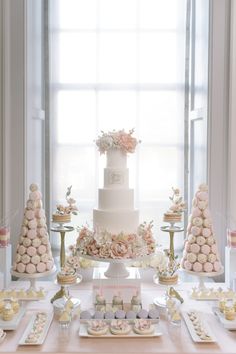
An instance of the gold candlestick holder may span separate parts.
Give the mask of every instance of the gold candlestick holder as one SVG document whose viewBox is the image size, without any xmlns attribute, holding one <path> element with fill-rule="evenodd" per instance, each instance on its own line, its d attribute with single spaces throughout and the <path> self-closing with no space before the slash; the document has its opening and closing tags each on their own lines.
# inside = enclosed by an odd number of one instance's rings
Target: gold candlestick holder
<svg viewBox="0 0 236 354">
<path fill-rule="evenodd" d="M 51 231 L 58 233 L 60 233 L 60 267 L 63 268 L 65 264 L 66 255 L 65 254 L 65 239 L 66 233 L 74 231 L 74 227 L 70 226 L 65 226 L 64 223 L 60 223 L 59 225 L 51 228 Z M 68 298 L 69 294 L 68 293 L 67 287 L 61 285 L 61 287 L 59 291 L 55 294 L 51 300 L 51 304 L 52 303 L 57 299 L 65 297 Z"/>
</svg>

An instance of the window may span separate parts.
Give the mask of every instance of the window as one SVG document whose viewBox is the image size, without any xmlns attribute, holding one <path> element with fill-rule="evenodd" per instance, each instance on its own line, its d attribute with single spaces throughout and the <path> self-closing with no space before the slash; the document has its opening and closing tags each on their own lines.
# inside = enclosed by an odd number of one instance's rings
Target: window
<svg viewBox="0 0 236 354">
<path fill-rule="evenodd" d="M 135 202 L 140 211 L 140 220 L 154 220 L 156 234 L 160 243 L 165 244 L 166 237 L 161 238 L 160 229 L 163 213 L 169 205 L 168 198 L 172 186 L 178 186 L 184 193 L 187 170 L 184 162 L 188 145 L 188 127 L 185 123 L 186 73 L 186 28 L 187 0 L 51 0 L 49 9 L 50 19 L 50 102 L 52 167 L 51 180 L 52 190 L 51 207 L 52 211 L 58 202 L 63 202 L 66 186 L 73 185 L 73 195 L 77 199 L 80 212 L 74 221 L 78 226 L 87 222 L 92 224 L 92 210 L 97 206 L 97 188 L 103 184 L 103 169 L 105 165 L 105 158 L 96 151 L 94 140 L 101 130 L 126 129 L 135 128 L 135 133 L 142 141 L 137 153 L 129 157 L 130 179 L 130 186 L 134 188 L 136 193 Z M 178 238 L 176 246 L 182 246 L 183 238 Z"/>
</svg>

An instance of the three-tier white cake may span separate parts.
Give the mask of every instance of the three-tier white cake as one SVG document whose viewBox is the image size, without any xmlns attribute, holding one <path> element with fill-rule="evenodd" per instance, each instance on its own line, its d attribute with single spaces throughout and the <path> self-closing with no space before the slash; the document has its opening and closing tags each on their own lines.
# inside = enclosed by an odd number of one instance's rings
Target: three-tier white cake
<svg viewBox="0 0 236 354">
<path fill-rule="evenodd" d="M 104 187 L 98 190 L 98 208 L 93 210 L 93 231 L 85 227 L 81 228 L 77 242 L 77 246 L 80 253 L 100 258 L 135 258 L 153 253 L 155 247 L 155 243 L 152 234 L 152 223 L 148 223 L 139 224 L 139 210 L 134 208 L 134 190 L 129 188 L 129 170 L 127 167 L 127 153 L 134 153 L 138 140 L 132 136 L 133 130 L 127 133 L 123 130 L 104 133 L 97 139 L 96 143 L 99 149 L 100 153 L 106 153 L 107 162 L 104 171 Z"/>
<path fill-rule="evenodd" d="M 139 210 L 134 209 L 134 190 L 129 188 L 129 170 L 127 167 L 127 153 L 118 149 L 111 149 L 107 151 L 107 164 L 104 170 L 104 188 L 98 190 L 98 208 L 93 210 L 93 223 L 94 227 L 98 232 L 101 231 L 106 230 L 113 234 L 117 234 L 121 232 L 126 233 L 136 233 L 139 223 Z"/>
</svg>

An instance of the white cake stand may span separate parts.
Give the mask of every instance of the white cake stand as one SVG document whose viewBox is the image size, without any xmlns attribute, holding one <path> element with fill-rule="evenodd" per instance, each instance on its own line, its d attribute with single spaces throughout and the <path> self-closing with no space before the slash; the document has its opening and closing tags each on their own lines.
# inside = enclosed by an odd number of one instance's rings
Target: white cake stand
<svg viewBox="0 0 236 354">
<path fill-rule="evenodd" d="M 14 276 L 21 279 L 28 280 L 30 281 L 30 289 L 36 290 L 36 281 L 41 278 L 44 277 L 46 277 L 55 273 L 56 272 L 56 268 L 54 264 L 54 267 L 49 271 L 42 273 L 33 273 L 35 274 L 21 273 L 17 272 L 12 269 L 11 268 L 11 272 L 12 276 Z"/>
<path fill-rule="evenodd" d="M 145 260 L 154 255 L 152 254 L 148 255 L 131 259 L 132 258 L 124 259 L 126 258 L 118 259 L 100 258 L 95 256 L 83 255 L 85 254 L 78 253 L 79 256 L 83 258 L 99 262 L 109 263 L 108 269 L 107 269 L 105 273 L 104 273 L 107 278 L 126 278 L 129 276 L 129 272 L 126 267 L 126 264 L 133 263 L 133 262 Z"/>
<path fill-rule="evenodd" d="M 223 266 L 219 272 L 213 272 L 209 273 L 203 272 L 196 272 L 184 269 L 185 268 L 181 268 L 181 270 L 187 273 L 198 277 L 199 279 L 199 283 L 197 289 L 199 291 L 203 291 L 207 289 L 204 283 L 205 278 L 210 278 L 218 276 L 224 273 L 224 269 Z"/>
</svg>

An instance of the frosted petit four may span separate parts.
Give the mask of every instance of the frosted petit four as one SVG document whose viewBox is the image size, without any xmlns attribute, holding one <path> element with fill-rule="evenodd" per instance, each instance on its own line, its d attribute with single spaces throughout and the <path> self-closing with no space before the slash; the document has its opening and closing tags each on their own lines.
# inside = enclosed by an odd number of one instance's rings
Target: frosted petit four
<svg viewBox="0 0 236 354">
<path fill-rule="evenodd" d="M 129 321 L 121 320 L 112 320 L 110 326 L 110 330 L 112 334 L 117 335 L 126 335 L 131 332 L 131 327 L 128 322 Z"/>
<path fill-rule="evenodd" d="M 227 320 L 231 321 L 235 319 L 236 315 L 234 307 L 229 306 L 225 306 L 224 313 L 226 321 Z"/>
<path fill-rule="evenodd" d="M 136 319 L 137 316 L 135 311 L 130 310 L 126 312 L 126 319 Z"/>
<path fill-rule="evenodd" d="M 94 319 L 104 319 L 104 312 L 100 311 L 95 311 L 94 315 Z"/>
<path fill-rule="evenodd" d="M 148 317 L 148 311 L 144 309 L 142 309 L 137 313 L 137 317 L 140 319 L 147 319 Z"/>
<path fill-rule="evenodd" d="M 115 318 L 115 315 L 113 311 L 109 311 L 105 312 L 105 316 L 104 314 L 105 319 L 109 319 L 110 320 Z"/>
<path fill-rule="evenodd" d="M 92 335 L 97 336 L 105 335 L 108 331 L 109 328 L 106 322 L 104 321 L 91 321 L 88 326 L 87 330 L 88 334 Z"/>
<path fill-rule="evenodd" d="M 90 312 L 88 311 L 82 311 L 80 314 L 80 319 L 84 320 L 88 320 L 92 319 L 92 316 Z"/>
<path fill-rule="evenodd" d="M 13 319 L 14 315 L 14 311 L 10 303 L 9 303 L 5 304 L 5 305 L 2 311 L 2 319 L 5 321 L 11 321 Z"/>
<path fill-rule="evenodd" d="M 123 310 L 117 310 L 115 313 L 115 318 L 118 319 L 125 319 L 126 315 L 126 312 Z"/>
<path fill-rule="evenodd" d="M 155 309 L 150 309 L 148 313 L 148 318 L 151 319 L 158 319 L 159 317 L 159 311 Z"/>
<path fill-rule="evenodd" d="M 53 214 L 52 217 L 53 222 L 66 223 L 71 221 L 71 216 L 72 214 L 77 215 L 77 211 L 78 209 L 76 205 L 76 200 L 71 197 L 70 198 L 72 186 L 71 186 L 67 188 L 67 190 L 65 198 L 68 205 L 64 206 L 60 204 L 61 205 L 57 205 L 56 210 Z M 39 226 L 43 226 L 41 222 L 40 221 Z"/>
<path fill-rule="evenodd" d="M 142 320 L 136 320 L 133 328 L 134 332 L 141 335 L 146 335 L 154 333 L 154 327 L 151 322 L 150 320 L 146 320 L 140 319 Z"/>
</svg>

